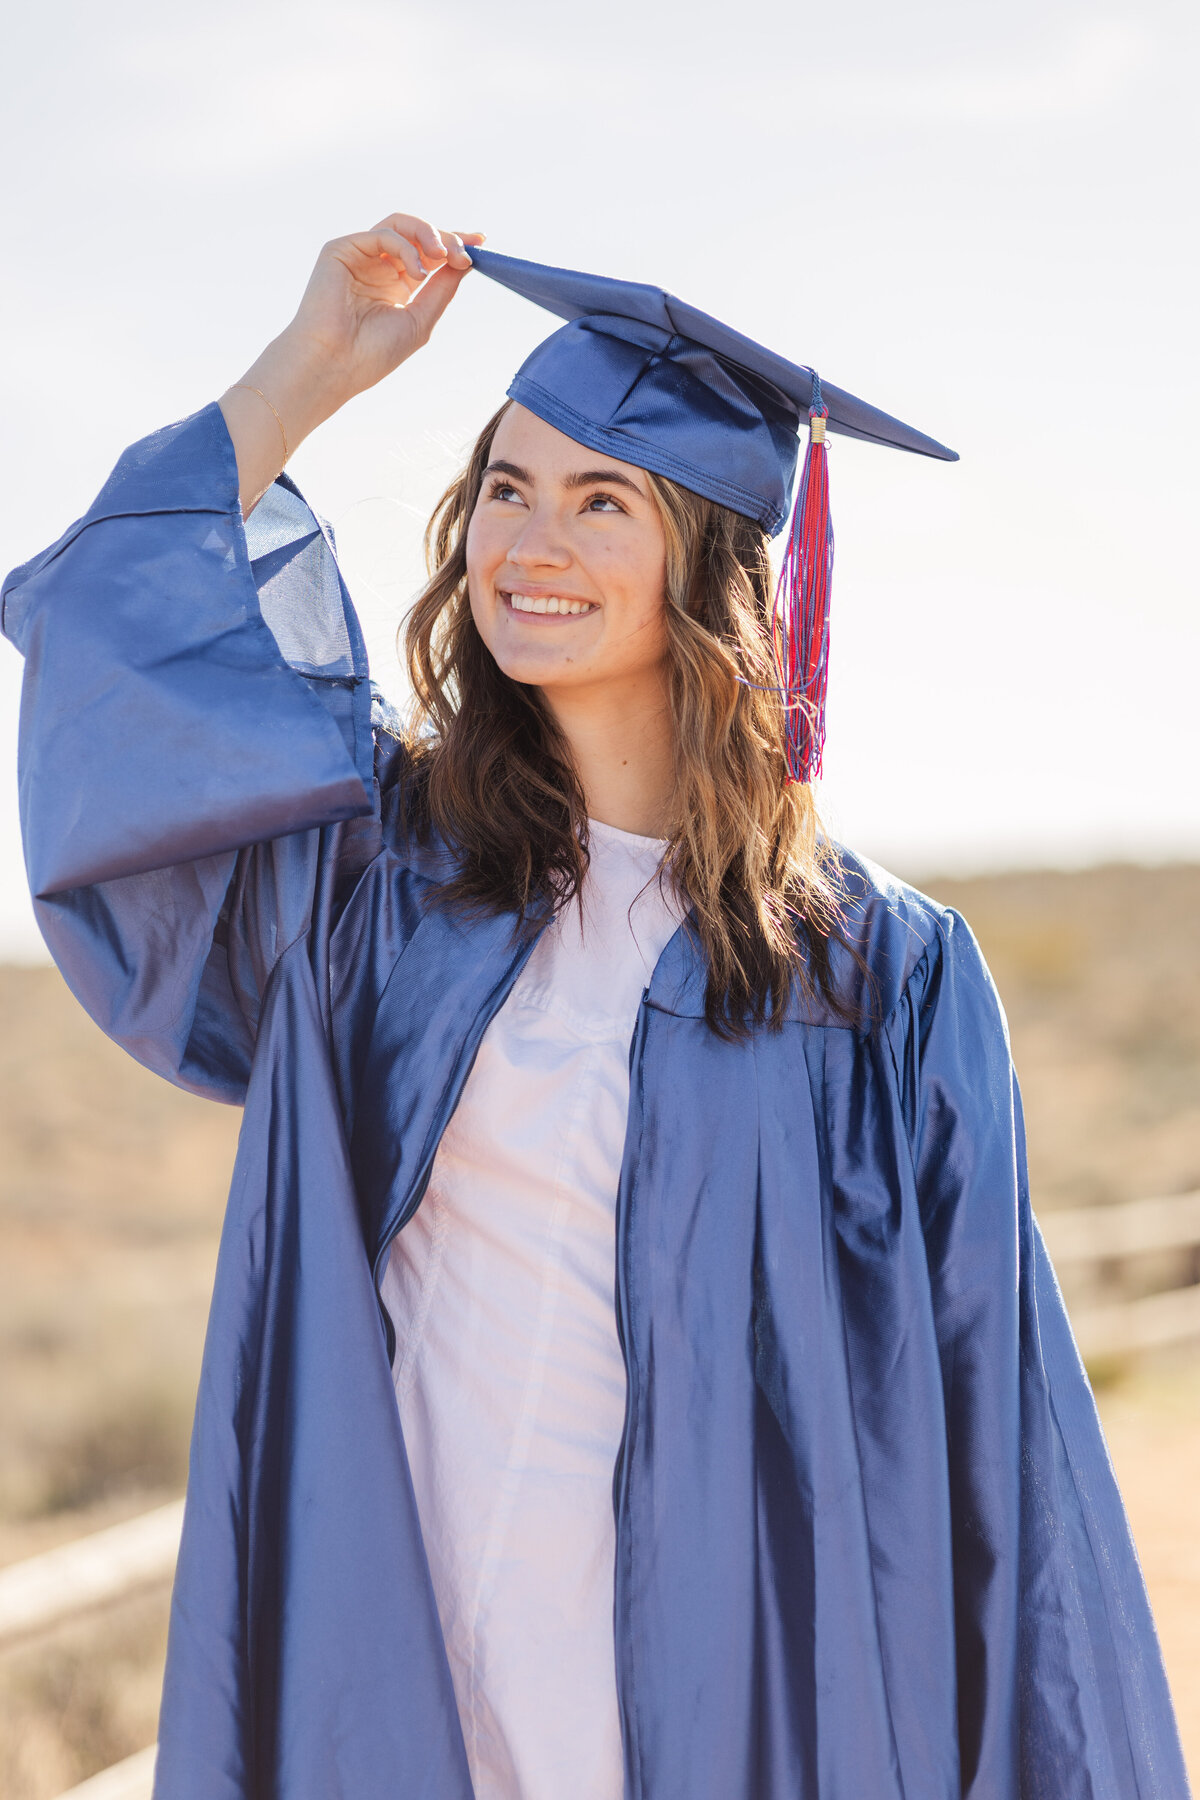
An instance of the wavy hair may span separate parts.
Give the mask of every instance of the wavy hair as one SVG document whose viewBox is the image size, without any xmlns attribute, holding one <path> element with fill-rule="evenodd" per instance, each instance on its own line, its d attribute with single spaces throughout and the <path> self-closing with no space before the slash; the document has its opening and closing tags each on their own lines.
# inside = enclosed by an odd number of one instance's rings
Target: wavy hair
<svg viewBox="0 0 1200 1800">
<path fill-rule="evenodd" d="M 691 925 L 707 964 L 706 1020 L 720 1037 L 739 1038 L 758 1026 L 778 1027 L 790 994 L 820 992 L 837 1006 L 830 968 L 830 941 L 840 940 L 837 867 L 821 829 L 811 788 L 785 782 L 784 713 L 770 638 L 773 583 L 765 533 L 747 518 L 647 471 L 666 537 L 667 678 L 675 733 L 675 782 L 664 864 L 693 910 Z M 466 534 L 506 402 L 484 427 L 463 470 L 445 491 L 424 537 L 429 580 L 406 621 L 405 654 L 414 693 L 403 736 L 413 770 L 405 805 L 418 830 L 435 829 L 457 856 L 458 871 L 438 889 L 440 902 L 474 911 L 514 911 L 523 918 L 562 908 L 580 895 L 588 864 L 587 803 L 568 745 L 539 689 L 506 677 L 485 647 L 472 618 L 467 585 Z"/>
</svg>

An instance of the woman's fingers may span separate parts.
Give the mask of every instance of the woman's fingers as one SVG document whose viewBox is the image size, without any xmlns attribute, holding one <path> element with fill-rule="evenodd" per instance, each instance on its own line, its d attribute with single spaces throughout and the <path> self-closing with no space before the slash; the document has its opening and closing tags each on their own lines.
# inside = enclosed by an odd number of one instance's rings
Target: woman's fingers
<svg viewBox="0 0 1200 1800">
<path fill-rule="evenodd" d="M 471 262 L 464 249 L 465 244 L 480 245 L 484 240 L 484 234 L 477 232 L 463 233 L 437 229 L 430 223 L 413 215 L 394 213 L 379 221 L 374 229 L 378 231 L 386 229 L 396 233 L 414 246 L 420 255 L 426 273 L 448 261 L 452 267 L 467 268 Z"/>
<path fill-rule="evenodd" d="M 444 242 L 445 235 L 436 230 L 430 223 L 413 215 L 394 213 L 379 222 L 375 230 L 390 230 L 412 244 L 422 261 L 424 273 L 445 263 L 450 246 Z"/>
<path fill-rule="evenodd" d="M 470 244 L 474 246 L 481 245 L 484 240 L 484 234 L 476 232 L 461 233 L 442 230 L 439 235 L 448 253 L 451 266 L 466 271 L 471 265 L 471 261 L 466 252 L 465 245 Z"/>
<path fill-rule="evenodd" d="M 426 341 L 471 267 L 469 259 L 465 259 L 465 267 L 456 267 L 448 263 L 433 274 L 408 304 L 407 313 L 417 327 L 422 342 Z"/>
<path fill-rule="evenodd" d="M 357 234 L 345 240 L 366 257 L 384 258 L 393 264 L 409 286 L 410 295 L 430 273 L 444 267 L 461 275 L 473 267 L 465 244 L 478 245 L 483 242 L 483 233 L 474 232 L 461 234 L 448 231 L 435 231 L 423 221 L 410 219 L 407 215 L 391 215 L 389 221 L 382 222 L 369 232 Z M 396 228 L 399 223 L 407 224 L 412 233 L 411 238 Z M 438 316 L 447 301 L 443 300 L 438 308 Z"/>
<path fill-rule="evenodd" d="M 370 230 L 334 240 L 325 248 L 336 256 L 341 245 L 371 261 L 386 260 L 394 269 L 406 287 L 405 300 L 434 271 L 445 266 L 464 273 L 472 266 L 465 246 L 483 244 L 484 234 L 477 232 L 460 233 L 436 229 L 427 222 L 411 215 L 396 213 L 379 222 Z M 344 253 L 338 260 L 346 261 Z"/>
<path fill-rule="evenodd" d="M 298 329 L 327 344 L 333 340 L 346 367 L 349 392 L 374 384 L 427 339 L 472 265 L 466 246 L 482 243 L 484 234 L 443 231 L 412 215 L 395 213 L 368 230 L 335 239 L 325 246 L 297 316 Z M 343 283 L 347 275 L 352 285 L 352 309 L 346 313 Z M 329 282 L 330 264 L 342 266 L 331 287 Z"/>
<path fill-rule="evenodd" d="M 291 369 L 302 401 L 292 411 L 313 423 L 335 411 L 345 400 L 379 382 L 426 341 L 472 264 L 465 245 L 482 243 L 482 234 L 445 232 L 412 215 L 396 213 L 370 229 L 333 238 L 323 246 L 291 323 L 280 336 L 284 360 Z M 279 387 L 279 370 L 272 364 L 272 381 L 263 383 L 264 393 Z"/>
<path fill-rule="evenodd" d="M 370 231 L 354 234 L 344 240 L 362 255 L 370 259 L 386 258 L 414 287 L 424 279 L 427 271 L 417 247 L 411 240 L 389 226 L 379 226 Z"/>
</svg>

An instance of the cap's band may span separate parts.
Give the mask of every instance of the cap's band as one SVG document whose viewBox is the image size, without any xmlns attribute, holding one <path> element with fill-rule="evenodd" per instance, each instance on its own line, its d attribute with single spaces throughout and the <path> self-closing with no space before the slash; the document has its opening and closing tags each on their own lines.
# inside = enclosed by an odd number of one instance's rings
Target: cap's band
<svg viewBox="0 0 1200 1800">
<path fill-rule="evenodd" d="M 697 467 L 660 445 L 589 419 L 527 375 L 518 373 L 507 390 L 510 397 L 577 442 L 674 481 L 685 488 L 754 520 L 773 537 L 785 522 L 788 514 L 773 506 L 763 497 L 711 471 Z"/>
</svg>

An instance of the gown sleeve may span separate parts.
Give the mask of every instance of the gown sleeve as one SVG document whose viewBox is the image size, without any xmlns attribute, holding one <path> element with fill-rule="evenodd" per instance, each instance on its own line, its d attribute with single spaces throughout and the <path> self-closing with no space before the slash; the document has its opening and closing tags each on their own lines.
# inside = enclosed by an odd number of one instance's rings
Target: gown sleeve
<svg viewBox="0 0 1200 1800">
<path fill-rule="evenodd" d="M 982 956 L 965 923 L 952 912 L 909 986 L 910 1017 L 902 1022 L 916 1172 L 942 1369 L 950 1473 L 963 1796 L 1013 1792 L 1003 1775 L 1017 1763 L 1023 1800 L 1187 1800 L 1188 1784 L 1157 1637 L 1139 1564 L 1087 1378 L 1030 1202 L 1020 1101 L 1003 1012 Z"/>
<path fill-rule="evenodd" d="M 3 630 L 25 657 L 19 741 L 19 802 L 28 874 L 41 933 L 72 990 L 103 1029 L 145 1065 L 193 1091 L 236 1103 L 244 1096 L 262 992 L 279 955 L 309 929 L 318 892 L 344 834 L 331 827 L 374 814 L 369 676 L 362 641 L 327 535 L 289 480 L 282 476 L 242 525 L 235 452 L 217 404 L 128 448 L 91 508 L 54 545 L 9 575 L 3 586 Z"/>
</svg>

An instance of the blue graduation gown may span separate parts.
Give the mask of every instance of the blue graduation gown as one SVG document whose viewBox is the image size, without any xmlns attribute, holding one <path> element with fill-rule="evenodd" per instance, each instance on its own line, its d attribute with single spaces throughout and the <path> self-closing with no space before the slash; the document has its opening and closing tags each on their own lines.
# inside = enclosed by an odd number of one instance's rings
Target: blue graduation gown
<svg viewBox="0 0 1200 1800">
<path fill-rule="evenodd" d="M 685 929 L 669 943 L 644 994 L 632 1043 L 630 1116 L 616 1213 L 616 1310 L 628 1371 L 627 1423 L 616 1471 L 615 1653 L 630 1800 L 1179 1800 L 1187 1784 L 1147 1598 L 1090 1394 L 1028 1200 L 1019 1102 L 1002 1011 L 964 921 L 846 853 L 849 936 L 870 971 L 875 1022 L 852 1029 L 817 1004 L 792 1003 L 781 1031 L 729 1045 L 703 1024 L 704 971 Z M 480 1040 L 530 951 L 507 917 L 471 921 L 425 904 L 446 853 L 407 842 L 397 817 L 405 762 L 386 731 L 373 732 L 367 661 L 328 537 L 285 479 L 242 528 L 234 451 L 213 404 L 127 450 L 90 512 L 4 584 L 4 629 L 27 657 L 19 784 L 29 872 L 44 936 L 73 991 L 100 1025 L 144 1064 L 190 1090 L 245 1107 L 200 1379 L 161 1719 L 157 1800 L 470 1800 L 470 1782 L 390 1377 L 393 1333 L 376 1293 L 389 1241 L 415 1209 Z"/>
</svg>

